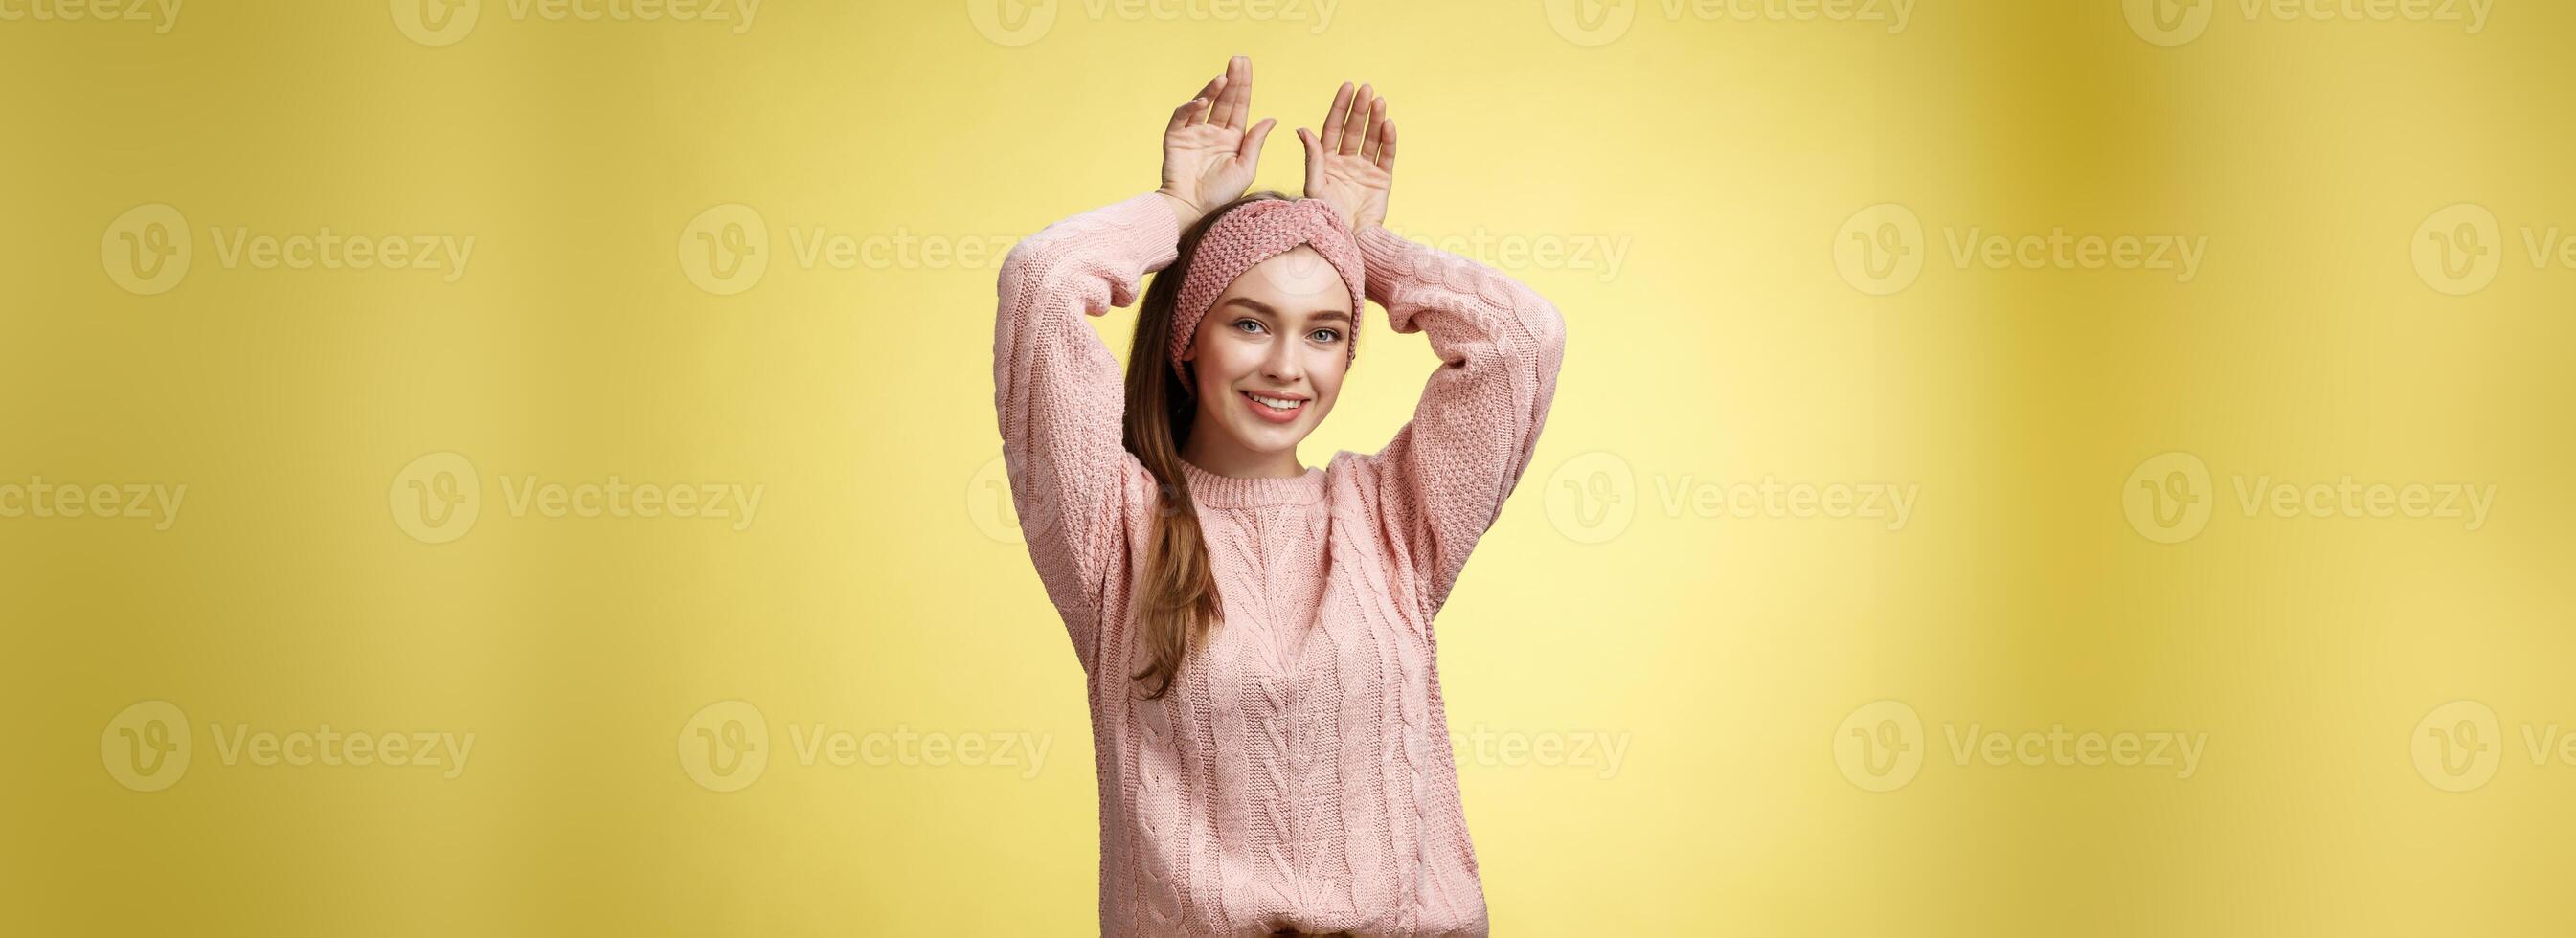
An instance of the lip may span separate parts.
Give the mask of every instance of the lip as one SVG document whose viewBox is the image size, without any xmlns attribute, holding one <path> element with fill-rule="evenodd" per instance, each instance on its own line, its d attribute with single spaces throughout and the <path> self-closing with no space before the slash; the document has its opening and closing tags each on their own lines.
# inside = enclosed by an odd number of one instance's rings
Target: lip
<svg viewBox="0 0 2576 938">
<path fill-rule="evenodd" d="M 1305 407 L 1312 406 L 1311 400 L 1300 395 L 1263 392 L 1263 396 L 1308 402 L 1293 410 L 1280 410 L 1253 399 L 1250 391 L 1239 391 L 1237 395 L 1244 400 L 1248 408 L 1256 417 L 1272 423 L 1283 424 L 1294 422 L 1303 414 Z"/>
</svg>

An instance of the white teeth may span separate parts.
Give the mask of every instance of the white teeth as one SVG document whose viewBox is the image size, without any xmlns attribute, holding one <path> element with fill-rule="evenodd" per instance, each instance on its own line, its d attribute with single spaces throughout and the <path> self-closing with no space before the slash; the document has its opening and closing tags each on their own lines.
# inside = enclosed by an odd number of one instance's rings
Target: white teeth
<svg viewBox="0 0 2576 938">
<path fill-rule="evenodd" d="M 1246 392 L 1249 397 L 1256 401 L 1276 409 L 1287 410 L 1293 410 L 1303 405 L 1303 401 L 1265 397 L 1257 394 Z"/>
</svg>

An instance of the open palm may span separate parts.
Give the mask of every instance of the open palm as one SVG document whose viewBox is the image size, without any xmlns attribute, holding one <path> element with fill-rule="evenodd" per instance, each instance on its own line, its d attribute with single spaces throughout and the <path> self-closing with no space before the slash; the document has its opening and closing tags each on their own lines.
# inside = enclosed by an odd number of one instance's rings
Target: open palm
<svg viewBox="0 0 2576 938">
<path fill-rule="evenodd" d="M 1307 154 L 1305 194 L 1329 203 L 1354 232 L 1383 223 L 1388 206 L 1396 148 L 1396 131 L 1388 116 L 1386 99 L 1374 96 L 1372 87 L 1364 83 L 1355 91 L 1347 81 L 1338 90 L 1320 135 L 1302 128 L 1297 132 Z"/>
<path fill-rule="evenodd" d="M 1247 57 L 1235 56 L 1225 71 L 1210 81 L 1195 98 L 1176 109 L 1164 135 L 1161 180 L 1158 190 L 1187 204 L 1198 215 L 1241 195 L 1253 181 L 1262 144 L 1276 120 L 1266 118 L 1246 131 L 1250 108 L 1251 68 Z"/>
</svg>

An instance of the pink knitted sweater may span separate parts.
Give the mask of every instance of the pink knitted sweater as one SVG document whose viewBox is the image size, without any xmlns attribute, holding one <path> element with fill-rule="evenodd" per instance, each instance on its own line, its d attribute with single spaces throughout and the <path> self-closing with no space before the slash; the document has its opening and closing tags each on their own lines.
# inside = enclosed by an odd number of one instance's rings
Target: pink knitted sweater
<svg viewBox="0 0 2576 938">
<path fill-rule="evenodd" d="M 1478 538 L 1492 524 L 1530 459 L 1551 401 L 1565 336 L 1558 312 L 1524 285 L 1482 266 L 1372 228 L 1361 235 L 1367 297 L 1383 306 L 1395 333 L 1427 332 L 1440 359 L 1409 423 L 1376 455 L 1336 452 L 1327 468 L 1281 478 L 1224 477 L 1184 465 L 1222 596 L 1222 620 L 1185 660 L 1167 696 L 1147 701 L 1134 675 L 1150 660 L 1133 626 L 1156 500 L 1153 476 L 1123 447 L 1121 366 L 1081 318 L 1134 302 L 1143 276 L 1175 261 L 1178 223 L 1159 196 L 1148 193 L 1064 220 L 1017 244 L 1001 270 L 995 344 L 996 404 L 1014 498 L 1030 553 L 1086 673 L 1099 788 L 1101 932 L 1108 935 L 1331 933 L 1382 935 L 1484 935 L 1488 924 L 1475 856 L 1465 827 L 1438 677 L 1433 622 Z"/>
</svg>

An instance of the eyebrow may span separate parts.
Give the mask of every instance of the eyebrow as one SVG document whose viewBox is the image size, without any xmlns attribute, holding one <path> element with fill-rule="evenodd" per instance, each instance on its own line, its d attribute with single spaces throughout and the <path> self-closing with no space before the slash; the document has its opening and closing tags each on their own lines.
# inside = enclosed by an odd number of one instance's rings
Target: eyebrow
<svg viewBox="0 0 2576 938">
<path fill-rule="evenodd" d="M 1226 300 L 1224 305 L 1238 305 L 1247 307 L 1256 312 L 1273 316 L 1277 316 L 1277 311 L 1268 305 L 1247 297 L 1237 296 Z M 1319 320 L 1337 320 L 1348 323 L 1352 317 L 1347 311 L 1338 309 L 1325 309 L 1311 314 L 1311 318 Z"/>
</svg>

